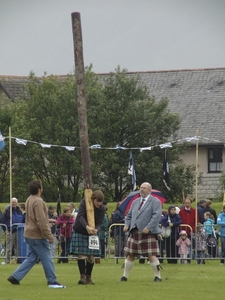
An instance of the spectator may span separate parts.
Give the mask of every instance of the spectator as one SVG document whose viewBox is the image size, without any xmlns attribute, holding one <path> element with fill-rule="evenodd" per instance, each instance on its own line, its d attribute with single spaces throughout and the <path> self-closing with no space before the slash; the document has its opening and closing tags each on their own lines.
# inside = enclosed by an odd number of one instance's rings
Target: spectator
<svg viewBox="0 0 225 300">
<path fill-rule="evenodd" d="M 211 207 L 212 201 L 208 199 L 206 199 L 206 205 L 204 209 L 204 212 L 209 212 L 213 215 L 215 223 L 216 225 L 217 223 L 217 214 L 215 210 Z"/>
<path fill-rule="evenodd" d="M 223 205 L 223 208 L 222 212 L 220 212 L 217 219 L 217 223 L 219 226 L 219 230 L 221 245 L 221 259 L 220 261 L 221 265 L 224 265 L 225 253 L 225 205 Z"/>
<path fill-rule="evenodd" d="M 184 202 L 184 207 L 180 209 L 179 215 L 180 215 L 182 222 L 182 224 L 186 224 L 190 226 L 182 226 L 182 228 L 186 230 L 187 236 L 192 242 L 192 247 L 189 247 L 190 251 L 189 255 L 188 256 L 190 259 L 192 256 L 191 250 L 195 248 L 194 238 L 192 238 L 192 233 L 196 232 L 195 231 L 196 225 L 198 222 L 198 215 L 196 221 L 196 211 L 195 209 L 191 207 L 192 202 L 190 198 L 187 197 Z M 190 263 L 190 260 L 188 260 L 188 263 Z M 194 254 L 193 255 L 194 257 Z"/>
<path fill-rule="evenodd" d="M 56 211 L 55 213 L 55 207 L 51 205 L 48 208 L 48 216 L 51 232 L 54 237 L 54 242 L 50 244 L 50 248 L 53 258 L 55 255 L 56 246 L 57 238 L 57 233 L 56 229 L 57 219 L 58 216 Z"/>
<path fill-rule="evenodd" d="M 74 203 L 73 202 L 69 202 L 71 203 L 68 203 L 67 207 L 69 207 L 71 214 L 74 220 L 74 222 L 75 222 L 78 212 L 75 207 Z"/>
<path fill-rule="evenodd" d="M 176 244 L 178 247 L 178 253 L 180 256 L 180 263 L 185 264 L 187 263 L 187 256 L 189 252 L 189 250 L 191 243 L 190 239 L 188 239 L 187 234 L 185 230 L 181 230 L 179 239 L 177 240 Z"/>
<path fill-rule="evenodd" d="M 204 220 L 204 215 L 206 204 L 206 200 L 200 200 L 198 204 L 197 210 L 198 214 L 199 222 L 202 224 L 204 224 L 205 218 Z"/>
<path fill-rule="evenodd" d="M 205 264 L 205 260 L 204 259 L 207 253 L 207 246 L 206 244 L 207 236 L 204 230 L 203 229 L 203 224 L 199 223 L 197 225 L 196 240 L 197 258 L 197 264 Z"/>
<path fill-rule="evenodd" d="M 4 213 L 3 214 L 3 221 L 7 228 L 6 237 L 6 259 L 5 263 L 8 264 L 14 252 L 17 260 L 18 252 L 19 254 L 18 243 L 18 235 L 17 228 L 18 230 L 18 225 L 25 222 L 25 217 L 20 208 L 18 205 L 18 201 L 15 197 L 11 199 L 12 216 L 12 220 L 11 217 L 10 206 L 7 206 Z"/>
<path fill-rule="evenodd" d="M 103 223 L 100 230 L 99 231 L 99 235 L 101 250 L 101 258 L 105 258 L 106 254 L 107 241 L 108 235 L 108 231 L 109 221 L 107 213 L 106 213 L 108 208 L 107 207 L 107 201 L 105 200 L 103 201 L 103 205 L 105 208 L 105 214 L 104 218 Z"/>
<path fill-rule="evenodd" d="M 64 208 L 63 213 L 57 220 L 57 225 L 61 226 L 60 227 L 59 232 L 59 238 L 61 246 L 62 251 L 59 260 L 58 258 L 58 263 L 62 262 L 63 263 L 68 263 L 68 256 L 70 249 L 70 243 L 72 231 L 72 226 L 74 223 L 74 218 L 73 218 L 70 210 L 69 207 L 65 207 L 67 208 Z"/>
<path fill-rule="evenodd" d="M 213 215 L 209 212 L 205 212 L 204 215 L 205 222 L 204 223 L 204 231 L 205 231 L 207 236 L 207 240 L 211 239 L 209 238 L 213 238 L 215 239 L 215 243 L 208 243 L 208 253 L 210 256 L 211 257 L 216 257 L 217 251 L 217 239 L 214 228 L 214 219 Z"/>
<path fill-rule="evenodd" d="M 170 206 L 168 209 L 168 214 L 164 215 L 164 216 L 161 222 L 162 226 L 167 227 L 169 226 L 171 229 L 171 234 L 169 237 L 165 238 L 166 248 L 166 254 L 168 263 L 175 264 L 177 263 L 177 259 L 173 259 L 178 256 L 177 255 L 176 240 L 178 239 L 179 233 L 179 225 L 183 222 L 178 214 L 176 214 L 176 207 L 174 206 Z"/>
<path fill-rule="evenodd" d="M 123 226 L 119 225 L 115 225 L 113 229 L 115 246 L 115 257 L 124 257 L 124 248 L 126 240 L 125 232 L 123 230 L 124 225 Z M 119 204 L 113 214 L 112 219 L 112 224 L 124 224 L 125 219 L 123 212 L 120 209 Z"/>
</svg>

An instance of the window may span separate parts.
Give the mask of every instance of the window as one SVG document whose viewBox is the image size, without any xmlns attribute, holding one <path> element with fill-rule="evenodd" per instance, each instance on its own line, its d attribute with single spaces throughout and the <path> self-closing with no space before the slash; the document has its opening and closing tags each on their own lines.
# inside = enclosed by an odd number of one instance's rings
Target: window
<svg viewBox="0 0 225 300">
<path fill-rule="evenodd" d="M 208 172 L 211 173 L 215 173 L 222 172 L 222 153 L 223 149 L 221 148 L 209 148 L 208 151 Z"/>
</svg>

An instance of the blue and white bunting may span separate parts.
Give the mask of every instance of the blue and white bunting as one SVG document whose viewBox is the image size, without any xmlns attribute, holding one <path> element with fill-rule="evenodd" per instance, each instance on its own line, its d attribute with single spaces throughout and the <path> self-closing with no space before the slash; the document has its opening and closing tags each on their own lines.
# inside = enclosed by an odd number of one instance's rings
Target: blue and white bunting
<svg viewBox="0 0 225 300">
<path fill-rule="evenodd" d="M 5 140 L 4 142 L 5 138 L 5 136 L 4 138 L 2 134 L 0 130 L 0 151 L 2 151 L 5 146 Z"/>
<path fill-rule="evenodd" d="M 17 139 L 15 140 L 17 144 L 23 145 L 26 146 L 28 141 L 24 139 L 15 138 Z"/>
</svg>

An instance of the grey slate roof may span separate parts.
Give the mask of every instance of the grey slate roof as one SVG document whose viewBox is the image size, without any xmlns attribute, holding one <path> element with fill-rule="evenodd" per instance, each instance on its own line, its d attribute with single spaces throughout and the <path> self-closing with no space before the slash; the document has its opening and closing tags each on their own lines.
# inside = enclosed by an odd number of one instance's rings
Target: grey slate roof
<svg viewBox="0 0 225 300">
<path fill-rule="evenodd" d="M 149 90 L 150 94 L 155 96 L 156 100 L 159 100 L 163 97 L 167 97 L 169 101 L 168 109 L 172 112 L 179 113 L 181 120 L 181 127 L 177 137 L 181 139 L 195 136 L 197 127 L 199 132 L 199 136 L 204 137 L 210 140 L 200 139 L 198 144 L 208 144 L 219 145 L 213 140 L 219 140 L 221 144 L 225 144 L 225 68 L 216 68 L 214 69 L 175 70 L 169 71 L 129 72 L 130 76 L 139 74 Z M 0 76 L 0 85 L 8 96 L 13 100 L 17 97 L 21 96 L 22 90 L 22 85 L 27 83 L 27 77 L 11 76 Z M 99 74 L 100 79 L 108 75 L 106 74 Z"/>
<path fill-rule="evenodd" d="M 27 84 L 28 80 L 28 77 L 24 76 L 6 76 L 0 75 L 0 86 L 8 97 L 9 98 L 13 101 L 17 98 L 20 98 L 23 94 L 23 86 Z"/>
<path fill-rule="evenodd" d="M 225 145 L 225 68 L 217 68 L 213 69 L 180 70 L 168 71 L 139 72 L 142 79 L 148 87 L 150 94 L 155 96 L 157 101 L 166 96 L 169 100 L 168 109 L 173 112 L 179 113 L 181 120 L 181 129 L 179 130 L 178 137 L 181 138 L 191 137 L 195 136 L 197 127 L 199 136 L 211 139 L 211 140 L 201 139 L 199 140 L 199 144 L 220 144 L 212 140 L 218 140 Z"/>
</svg>

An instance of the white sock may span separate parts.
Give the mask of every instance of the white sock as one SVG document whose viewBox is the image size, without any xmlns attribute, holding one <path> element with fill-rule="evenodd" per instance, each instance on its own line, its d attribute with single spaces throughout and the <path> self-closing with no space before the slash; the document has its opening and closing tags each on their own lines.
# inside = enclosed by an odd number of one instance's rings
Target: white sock
<svg viewBox="0 0 225 300">
<path fill-rule="evenodd" d="M 157 260 L 149 264 L 151 265 L 154 272 L 154 276 L 160 278 L 161 278 L 160 271 L 160 270 L 156 267 L 160 265 L 160 263 L 158 259 Z"/>
<path fill-rule="evenodd" d="M 134 261 L 130 261 L 127 259 L 125 259 L 124 270 L 123 276 L 127 278 L 128 278 L 129 273 L 132 268 L 134 264 Z"/>
</svg>

